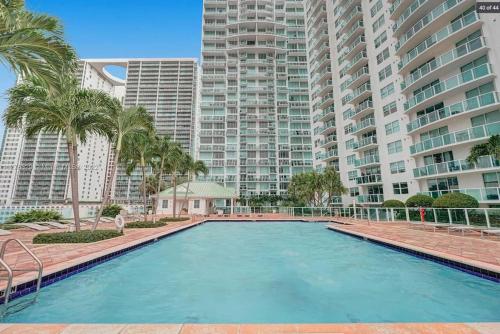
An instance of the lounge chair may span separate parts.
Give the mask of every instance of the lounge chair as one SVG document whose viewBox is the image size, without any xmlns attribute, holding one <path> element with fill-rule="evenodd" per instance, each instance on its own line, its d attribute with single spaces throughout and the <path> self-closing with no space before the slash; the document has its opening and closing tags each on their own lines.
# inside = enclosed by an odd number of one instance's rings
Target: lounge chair
<svg viewBox="0 0 500 334">
<path fill-rule="evenodd" d="M 428 227 L 431 227 L 433 230 L 434 233 L 438 228 L 447 228 L 451 226 L 449 224 L 435 223 L 431 223 L 413 222 L 409 222 L 409 224 L 418 228 L 422 227 L 424 230 Z"/>
<path fill-rule="evenodd" d="M 101 216 L 100 221 L 109 223 L 113 223 L 115 220 L 114 218 L 106 217 L 102 217 Z"/>
<path fill-rule="evenodd" d="M 34 223 L 17 223 L 13 225 L 15 225 L 25 227 L 38 231 L 45 231 L 51 229 L 48 227 L 44 226 Z"/>
<path fill-rule="evenodd" d="M 60 229 L 66 229 L 68 228 L 68 224 L 64 224 L 57 222 L 47 221 L 49 222 L 42 222 L 39 224 L 48 225 L 51 227 L 57 228 Z"/>
<path fill-rule="evenodd" d="M 223 215 L 223 211 L 221 210 L 217 210 L 217 215 L 218 217 L 222 217 Z"/>
<path fill-rule="evenodd" d="M 450 231 L 461 231 L 462 236 L 466 235 L 465 234 L 465 231 L 481 231 L 483 228 L 477 226 L 463 225 L 450 225 L 452 226 L 448 226 L 448 233 L 450 233 Z"/>
<path fill-rule="evenodd" d="M 500 229 L 481 229 L 481 239 L 485 234 L 488 235 L 500 236 Z"/>
</svg>

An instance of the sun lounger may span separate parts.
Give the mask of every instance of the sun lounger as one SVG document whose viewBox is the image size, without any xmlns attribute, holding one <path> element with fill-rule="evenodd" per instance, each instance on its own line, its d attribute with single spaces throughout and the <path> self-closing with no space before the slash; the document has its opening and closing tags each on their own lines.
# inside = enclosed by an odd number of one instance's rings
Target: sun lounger
<svg viewBox="0 0 500 334">
<path fill-rule="evenodd" d="M 18 223 L 14 225 L 25 227 L 38 231 L 45 231 L 51 229 L 48 227 L 33 223 Z"/>
<path fill-rule="evenodd" d="M 435 223 L 430 223 L 414 222 L 410 222 L 409 221 L 410 225 L 420 228 L 427 229 L 425 228 L 431 227 L 433 230 L 434 233 L 438 228 L 447 228 L 451 226 L 449 224 Z"/>
<path fill-rule="evenodd" d="M 0 229 L 0 236 L 10 235 L 12 232 L 7 230 Z"/>
<path fill-rule="evenodd" d="M 448 233 L 450 233 L 450 231 L 461 231 L 463 237 L 465 235 L 465 231 L 479 231 L 483 229 L 481 227 L 466 225 L 460 226 L 454 225 L 450 225 L 452 226 L 448 226 Z"/>
<path fill-rule="evenodd" d="M 64 224 L 57 222 L 43 222 L 39 224 L 50 225 L 48 226 L 60 229 L 66 229 L 68 228 L 68 224 Z"/>
<path fill-rule="evenodd" d="M 484 234 L 489 235 L 491 235 L 500 236 L 500 229 L 481 229 L 481 238 L 482 238 Z"/>
</svg>

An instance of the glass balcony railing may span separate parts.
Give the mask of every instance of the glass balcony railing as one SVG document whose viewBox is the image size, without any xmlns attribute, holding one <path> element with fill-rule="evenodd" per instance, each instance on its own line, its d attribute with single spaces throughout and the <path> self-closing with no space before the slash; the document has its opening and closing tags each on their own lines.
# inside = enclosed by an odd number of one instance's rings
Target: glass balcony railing
<svg viewBox="0 0 500 334">
<path fill-rule="evenodd" d="M 409 5 L 399 17 L 393 26 L 393 31 L 396 31 L 413 13 L 426 2 L 430 0 L 415 0 Z M 391 7 L 390 8 L 391 15 L 393 13 L 395 8 L 396 9 L 399 5 L 397 6 L 393 8 Z"/>
<path fill-rule="evenodd" d="M 401 89 L 403 90 L 407 87 L 411 85 L 433 71 L 446 65 L 450 63 L 459 58 L 471 53 L 480 48 L 486 46 L 485 40 L 482 36 L 466 43 L 443 54 L 429 62 L 424 65 L 414 72 L 407 76 L 401 84 Z"/>
<path fill-rule="evenodd" d="M 447 134 L 428 139 L 411 146 L 410 147 L 410 154 L 416 154 L 427 151 L 444 146 L 471 141 L 478 139 L 487 138 L 493 135 L 500 134 L 500 122 L 495 122 L 462 130 Z"/>
<path fill-rule="evenodd" d="M 377 137 L 375 136 L 372 136 L 361 139 L 359 142 L 353 144 L 353 149 L 360 149 L 367 146 L 374 144 L 377 144 Z"/>
<path fill-rule="evenodd" d="M 446 92 L 464 84 L 478 79 L 486 76 L 492 74 L 491 64 L 486 63 L 456 75 L 428 88 L 414 96 L 404 103 L 404 108 L 405 112 L 409 110 L 423 102 L 435 96 Z"/>
<path fill-rule="evenodd" d="M 373 102 L 369 100 L 366 101 L 356 106 L 351 116 L 351 118 L 363 112 L 368 109 L 372 109 L 373 107 Z"/>
<path fill-rule="evenodd" d="M 420 177 L 431 176 L 450 173 L 456 173 L 473 170 L 500 167 L 500 161 L 496 159 L 492 156 L 484 156 L 479 158 L 477 163 L 470 163 L 465 160 L 456 160 L 445 162 L 427 165 L 426 166 L 413 169 L 413 173 L 414 177 Z"/>
<path fill-rule="evenodd" d="M 382 176 L 379 174 L 374 174 L 370 175 L 366 175 L 362 176 L 356 178 L 356 184 L 360 185 L 362 184 L 377 183 L 381 183 L 382 181 Z"/>
<path fill-rule="evenodd" d="M 424 41 L 404 55 L 401 61 L 398 65 L 398 68 L 401 69 L 409 63 L 419 55 L 436 44 L 444 40 L 454 33 L 460 30 L 465 27 L 470 25 L 479 20 L 478 14 L 474 11 L 446 26 L 442 29 L 429 37 Z"/>
<path fill-rule="evenodd" d="M 369 194 L 367 195 L 361 195 L 357 196 L 357 201 L 360 203 L 380 203 L 384 201 L 384 197 L 383 194 Z"/>
<path fill-rule="evenodd" d="M 377 164 L 380 162 L 379 157 L 378 155 L 370 155 L 363 158 L 355 160 L 355 167 L 360 167 L 371 164 Z"/>
<path fill-rule="evenodd" d="M 473 111 L 489 105 L 500 103 L 499 94 L 498 92 L 490 92 L 471 98 L 467 99 L 435 111 L 418 118 L 408 124 L 407 127 L 408 132 L 410 132 L 435 122 L 460 114 Z"/>
<path fill-rule="evenodd" d="M 418 32 L 430 24 L 437 19 L 444 13 L 464 1 L 465 0 L 446 0 L 436 7 L 416 23 L 407 31 L 401 36 L 395 46 L 395 49 L 398 50 L 412 37 Z"/>
<path fill-rule="evenodd" d="M 368 118 L 358 123 L 352 127 L 352 132 L 355 133 L 366 128 L 370 127 L 375 126 L 375 119 L 373 118 Z"/>
<path fill-rule="evenodd" d="M 323 157 L 325 158 L 323 159 L 327 159 L 333 157 L 338 157 L 338 150 L 330 150 L 325 152 Z"/>
<path fill-rule="evenodd" d="M 494 187 L 490 187 L 486 188 L 468 188 L 460 189 L 438 190 L 434 190 L 425 192 L 421 192 L 422 194 L 430 196 L 436 198 L 448 193 L 452 192 L 456 192 L 463 193 L 469 195 L 473 197 L 480 202 L 491 201 L 496 201 L 500 199 L 500 188 Z"/>
</svg>

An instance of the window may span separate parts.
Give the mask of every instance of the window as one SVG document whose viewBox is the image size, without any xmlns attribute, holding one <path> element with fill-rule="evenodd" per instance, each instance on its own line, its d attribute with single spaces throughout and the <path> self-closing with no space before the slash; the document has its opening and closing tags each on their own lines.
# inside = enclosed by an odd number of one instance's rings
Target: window
<svg viewBox="0 0 500 334">
<path fill-rule="evenodd" d="M 194 201 L 193 205 L 194 209 L 199 209 L 200 207 L 200 200 L 194 200 Z"/>
<path fill-rule="evenodd" d="M 391 83 L 381 89 L 380 92 L 382 98 L 385 98 L 390 95 L 394 93 L 394 85 L 395 84 Z"/>
<path fill-rule="evenodd" d="M 402 152 L 402 142 L 403 141 L 399 140 L 387 144 L 389 154 L 393 154 L 397 153 Z"/>
<path fill-rule="evenodd" d="M 355 160 L 356 160 L 356 156 L 354 155 L 350 155 L 348 156 L 347 157 L 347 164 L 349 165 L 353 165 Z"/>
<path fill-rule="evenodd" d="M 374 17 L 381 8 L 382 10 L 383 5 L 382 0 L 378 0 L 370 9 L 371 17 Z"/>
<path fill-rule="evenodd" d="M 353 188 L 349 188 L 350 196 L 353 197 L 359 196 L 359 188 L 357 187 L 351 187 Z"/>
<path fill-rule="evenodd" d="M 485 173 L 481 176 L 483 176 L 484 187 L 487 188 L 498 188 L 500 185 L 500 181 L 499 183 L 500 177 L 500 173 L 494 172 L 492 173 Z"/>
<path fill-rule="evenodd" d="M 494 110 L 496 111 L 489 112 L 485 114 L 471 118 L 471 122 L 473 127 L 480 126 L 486 124 L 494 123 L 500 121 L 500 110 Z"/>
<path fill-rule="evenodd" d="M 397 106 L 395 101 L 392 102 L 384 106 L 383 107 L 383 111 L 384 117 L 396 112 L 397 110 Z"/>
<path fill-rule="evenodd" d="M 353 149 L 355 142 L 354 144 L 354 139 L 350 139 L 345 142 L 346 148 L 347 149 Z"/>
<path fill-rule="evenodd" d="M 382 62 L 388 58 L 389 58 L 389 49 L 387 46 L 382 52 L 377 55 L 377 64 L 381 64 Z"/>
<path fill-rule="evenodd" d="M 168 207 L 168 200 L 162 200 L 162 207 L 163 209 L 167 209 Z"/>
<path fill-rule="evenodd" d="M 436 193 L 437 195 L 441 195 L 446 193 L 450 190 L 458 189 L 459 188 L 458 183 L 458 179 L 455 177 L 450 177 L 448 178 L 444 178 L 432 179 L 427 181 L 428 189 L 429 191 L 434 192 L 440 191 L 442 193 Z"/>
<path fill-rule="evenodd" d="M 390 168 L 391 174 L 405 173 L 405 164 L 403 160 L 395 162 L 391 163 L 390 164 Z"/>
<path fill-rule="evenodd" d="M 385 22 L 385 16 L 382 14 L 372 25 L 372 30 L 374 34 Z"/>
<path fill-rule="evenodd" d="M 382 43 L 384 43 L 387 39 L 387 34 L 385 30 L 383 33 L 382 33 L 377 37 L 376 37 L 374 42 L 375 48 L 376 48 L 380 47 Z"/>
<path fill-rule="evenodd" d="M 358 174 L 357 170 L 352 170 L 354 171 L 348 171 L 348 179 L 352 181 L 353 180 L 355 180 L 358 175 Z"/>
<path fill-rule="evenodd" d="M 389 123 L 385 125 L 386 136 L 387 135 L 388 135 L 399 132 L 400 130 L 400 128 L 399 121 L 397 120 L 394 121 Z"/>
<path fill-rule="evenodd" d="M 392 68 L 390 64 L 388 65 L 378 73 L 379 79 L 379 81 L 383 81 L 383 80 L 391 75 L 392 75 Z"/>
<path fill-rule="evenodd" d="M 398 183 L 393 183 L 393 188 L 394 194 L 408 194 L 408 186 L 407 182 L 400 182 Z"/>
</svg>

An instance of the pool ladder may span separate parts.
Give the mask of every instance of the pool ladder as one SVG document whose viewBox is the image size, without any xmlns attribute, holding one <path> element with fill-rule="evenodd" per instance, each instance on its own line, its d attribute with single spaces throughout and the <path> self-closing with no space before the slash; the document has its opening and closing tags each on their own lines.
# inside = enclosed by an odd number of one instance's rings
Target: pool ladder
<svg viewBox="0 0 500 334">
<path fill-rule="evenodd" d="M 7 283 L 5 289 L 0 291 L 0 298 L 3 297 L 3 304 L 0 304 L 0 318 L 8 314 L 17 312 L 27 307 L 35 302 L 40 290 L 43 270 L 43 265 L 40 259 L 19 239 L 7 239 L 2 245 L 0 249 L 0 280 L 5 280 Z M 38 272 L 37 279 L 36 290 L 33 298 L 14 304 L 8 304 L 11 302 L 10 297 L 12 293 L 16 292 L 12 285 L 14 274 L 19 272 L 21 273 L 34 272 Z M 36 264 L 36 268 L 30 269 L 15 269 L 5 262 L 5 256 L 7 245 L 13 242 L 17 244 L 33 259 Z"/>
</svg>

